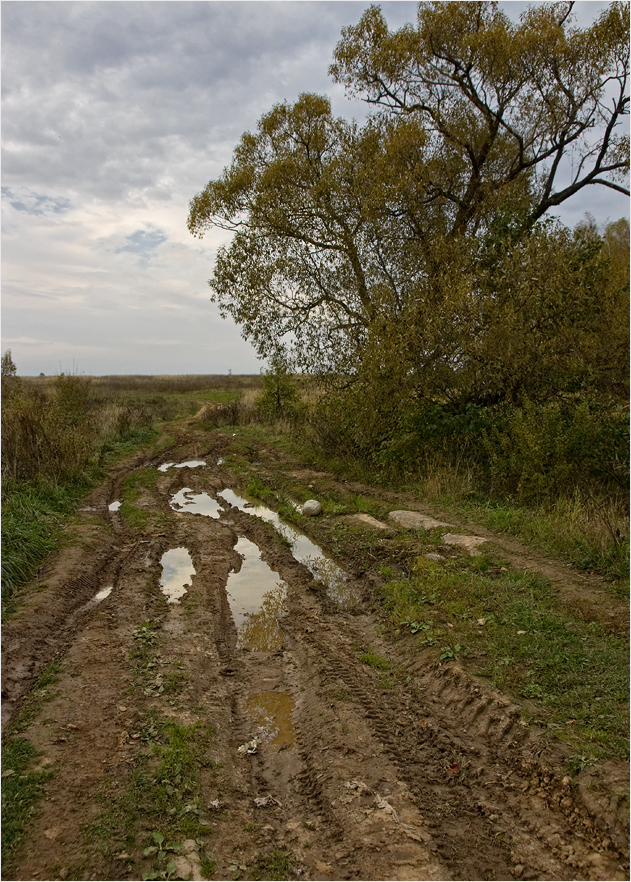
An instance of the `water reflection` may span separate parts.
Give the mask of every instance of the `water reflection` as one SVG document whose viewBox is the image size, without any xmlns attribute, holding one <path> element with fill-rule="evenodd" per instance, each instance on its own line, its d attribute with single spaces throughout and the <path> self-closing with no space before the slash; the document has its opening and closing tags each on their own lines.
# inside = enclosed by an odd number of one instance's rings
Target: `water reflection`
<svg viewBox="0 0 631 882">
<path fill-rule="evenodd" d="M 204 492 L 195 493 L 191 488 L 184 488 L 170 498 L 170 506 L 176 510 L 183 510 L 195 514 L 199 514 L 215 518 L 219 518 L 223 510 L 217 501 Z"/>
<path fill-rule="evenodd" d="M 295 704 L 291 694 L 283 692 L 268 691 L 249 695 L 247 703 L 247 710 L 252 723 L 257 727 L 256 736 L 260 741 L 267 741 L 278 749 L 291 747 L 295 740 L 295 732 L 291 717 Z"/>
<path fill-rule="evenodd" d="M 179 603 L 179 599 L 186 593 L 191 584 L 189 580 L 195 573 L 191 557 L 187 549 L 182 546 L 165 552 L 162 557 L 160 562 L 163 572 L 160 582 L 160 586 L 169 603 Z"/>
<path fill-rule="evenodd" d="M 118 511 L 120 508 L 122 504 L 120 501 L 113 501 L 108 507 L 109 511 L 114 512 Z"/>
<path fill-rule="evenodd" d="M 158 467 L 158 471 L 165 472 L 171 467 L 180 468 L 194 468 L 207 465 L 205 461 L 197 460 L 192 460 L 177 464 L 173 462 L 169 462 L 165 463 Z"/>
<path fill-rule="evenodd" d="M 236 543 L 236 551 L 244 558 L 240 571 L 231 573 L 226 587 L 229 603 L 237 631 L 239 647 L 261 652 L 275 652 L 283 646 L 283 635 L 277 618 L 282 614 L 286 591 L 286 584 L 279 578 L 279 574 L 268 566 L 261 558 L 258 546 L 241 536 Z"/>
<path fill-rule="evenodd" d="M 273 525 L 282 536 L 290 543 L 292 555 L 309 569 L 312 575 L 326 586 L 328 595 L 343 608 L 353 607 L 359 602 L 360 597 L 356 589 L 348 583 L 348 578 L 344 571 L 325 555 L 321 548 L 314 543 L 306 536 L 282 521 L 277 513 L 265 506 L 252 503 L 228 488 L 221 491 L 218 495 L 234 506 Z"/>
</svg>

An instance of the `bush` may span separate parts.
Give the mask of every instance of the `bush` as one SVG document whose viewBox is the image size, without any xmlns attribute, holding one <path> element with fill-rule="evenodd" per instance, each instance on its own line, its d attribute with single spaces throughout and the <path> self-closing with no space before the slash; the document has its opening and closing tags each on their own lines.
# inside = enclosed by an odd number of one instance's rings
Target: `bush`
<svg viewBox="0 0 631 882">
<path fill-rule="evenodd" d="M 255 400 L 258 411 L 262 419 L 269 422 L 281 419 L 287 419 L 294 422 L 305 415 L 306 410 L 302 402 L 299 388 L 297 382 L 283 357 L 278 355 L 271 359 L 270 368 L 264 372 L 262 380 L 262 392 Z"/>
<path fill-rule="evenodd" d="M 616 492 L 627 484 L 629 476 L 629 430 L 627 417 L 620 408 L 607 412 L 599 409 L 592 412 L 585 401 L 571 409 L 555 404 L 536 406 L 526 402 L 522 408 L 510 408 L 491 431 L 483 433 L 481 441 L 484 453 L 483 470 L 490 483 L 490 490 L 509 492 L 526 503 L 573 493 L 578 484 L 595 489 Z"/>
</svg>

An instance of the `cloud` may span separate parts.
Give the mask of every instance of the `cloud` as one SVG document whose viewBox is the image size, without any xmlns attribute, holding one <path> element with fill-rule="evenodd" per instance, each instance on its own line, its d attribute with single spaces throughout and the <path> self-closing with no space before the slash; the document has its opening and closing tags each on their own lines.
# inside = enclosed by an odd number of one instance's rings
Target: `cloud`
<svg viewBox="0 0 631 882">
<path fill-rule="evenodd" d="M 70 200 L 64 197 L 54 197 L 35 193 L 23 186 L 19 193 L 14 192 L 11 188 L 2 186 L 2 197 L 16 210 L 32 215 L 59 214 L 69 210 L 71 206 Z"/>
<path fill-rule="evenodd" d="M 118 253 L 127 251 L 144 256 L 158 248 L 163 242 L 167 241 L 167 236 L 161 231 L 151 226 L 138 230 L 126 237 L 128 244 L 115 250 Z"/>
</svg>

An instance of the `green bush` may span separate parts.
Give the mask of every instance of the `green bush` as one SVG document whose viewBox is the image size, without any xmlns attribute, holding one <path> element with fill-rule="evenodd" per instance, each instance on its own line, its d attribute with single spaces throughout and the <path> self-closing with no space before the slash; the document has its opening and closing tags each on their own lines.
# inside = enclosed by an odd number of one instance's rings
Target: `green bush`
<svg viewBox="0 0 631 882">
<path fill-rule="evenodd" d="M 262 391 L 255 401 L 260 416 L 267 421 L 273 421 L 281 419 L 288 419 L 293 422 L 305 414 L 305 408 L 302 402 L 299 387 L 285 360 L 282 356 L 278 355 L 271 359 L 270 368 L 264 372 L 262 379 Z"/>
</svg>

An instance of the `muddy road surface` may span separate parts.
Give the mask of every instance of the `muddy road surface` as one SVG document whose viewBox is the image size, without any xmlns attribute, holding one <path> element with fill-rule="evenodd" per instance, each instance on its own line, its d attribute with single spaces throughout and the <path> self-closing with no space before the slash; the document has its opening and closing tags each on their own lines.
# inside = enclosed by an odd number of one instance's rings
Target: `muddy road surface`
<svg viewBox="0 0 631 882">
<path fill-rule="evenodd" d="M 374 594 L 376 567 L 329 559 L 299 530 L 276 521 L 275 511 L 247 498 L 238 474 L 226 466 L 231 440 L 217 433 L 189 434 L 184 426 L 177 445 L 162 454 L 139 455 L 86 500 L 64 547 L 41 570 L 3 634 L 3 720 L 6 731 L 29 741 L 37 751 L 33 769 L 42 775 L 42 794 L 5 877 L 19 879 L 498 879 L 628 879 L 622 772 L 612 763 L 607 781 L 569 776 L 563 767 L 563 747 L 523 721 L 518 704 L 466 673 L 455 660 L 426 662 L 405 642 L 387 640 Z"/>
</svg>

